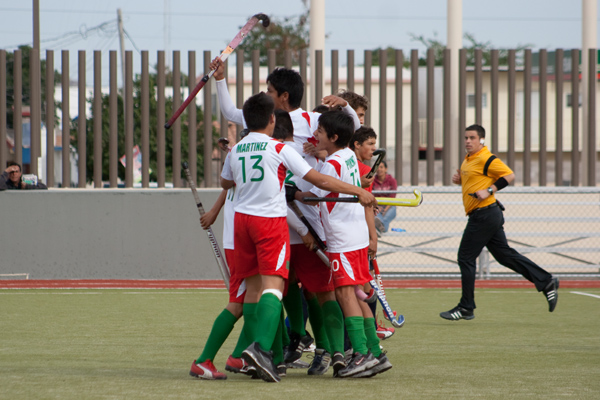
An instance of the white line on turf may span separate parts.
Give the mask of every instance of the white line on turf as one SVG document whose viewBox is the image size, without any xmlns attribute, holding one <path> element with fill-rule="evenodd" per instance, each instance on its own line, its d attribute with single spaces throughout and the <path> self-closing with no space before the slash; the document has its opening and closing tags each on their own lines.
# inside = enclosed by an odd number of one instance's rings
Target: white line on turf
<svg viewBox="0 0 600 400">
<path fill-rule="evenodd" d="M 600 295 L 590 294 L 591 293 L 579 292 L 573 291 L 569 293 L 581 295 L 588 296 L 600 299 Z"/>
</svg>

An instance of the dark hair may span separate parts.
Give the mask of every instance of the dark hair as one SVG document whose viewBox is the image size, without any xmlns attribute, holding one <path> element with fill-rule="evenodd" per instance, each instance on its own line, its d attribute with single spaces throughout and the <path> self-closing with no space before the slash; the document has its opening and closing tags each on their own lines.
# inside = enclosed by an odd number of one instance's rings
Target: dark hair
<svg viewBox="0 0 600 400">
<path fill-rule="evenodd" d="M 311 111 L 318 113 L 324 113 L 330 111 L 330 108 L 326 105 L 322 104 L 317 106 Z"/>
<path fill-rule="evenodd" d="M 288 95 L 288 101 L 291 108 L 299 108 L 304 94 L 304 84 L 299 73 L 293 70 L 284 68 L 276 68 L 267 76 L 267 83 L 270 83 L 277 92 L 278 96 L 280 96 L 287 91 Z"/>
<path fill-rule="evenodd" d="M 329 111 L 321 115 L 318 122 L 320 127 L 325 130 L 328 138 L 332 138 L 335 134 L 339 137 L 334 144 L 339 148 L 347 147 L 354 132 L 354 121 L 350 116 L 341 111 Z"/>
<path fill-rule="evenodd" d="M 357 130 L 355 131 L 349 143 L 349 147 L 353 150 L 355 149 L 355 143 L 357 142 L 362 145 L 366 141 L 371 138 L 377 139 L 377 135 L 373 129 L 369 127 L 362 126 Z"/>
<path fill-rule="evenodd" d="M 293 124 L 290 116 L 288 112 L 277 108 L 274 112 L 276 120 L 274 129 L 272 137 L 279 140 L 288 140 L 293 139 Z"/>
<path fill-rule="evenodd" d="M 19 171 L 22 171 L 21 165 L 16 162 L 12 161 L 8 161 L 7 164 L 7 168 L 12 166 L 16 166 L 15 165 L 19 167 Z"/>
<path fill-rule="evenodd" d="M 384 160 L 386 159 L 382 159 L 381 162 L 381 164 L 383 164 L 387 170 L 388 166 L 387 161 Z"/>
<path fill-rule="evenodd" d="M 338 91 L 337 96 L 342 98 L 347 101 L 350 106 L 355 110 L 360 107 L 363 107 L 366 112 L 368 110 L 369 102 L 368 98 L 351 91 L 342 90 Z"/>
<path fill-rule="evenodd" d="M 248 128 L 250 131 L 263 130 L 268 126 L 270 118 L 274 111 L 274 103 L 271 97 L 263 92 L 258 93 L 247 99 L 243 106 L 243 116 Z"/>
<path fill-rule="evenodd" d="M 478 135 L 479 138 L 485 138 L 485 130 L 482 126 L 477 124 L 474 124 L 469 126 L 464 130 L 467 131 L 476 131 Z"/>
</svg>

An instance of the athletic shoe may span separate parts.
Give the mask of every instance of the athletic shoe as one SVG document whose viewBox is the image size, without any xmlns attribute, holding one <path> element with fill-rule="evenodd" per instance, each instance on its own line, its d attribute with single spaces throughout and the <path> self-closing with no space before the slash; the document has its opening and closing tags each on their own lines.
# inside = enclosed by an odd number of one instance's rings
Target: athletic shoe
<svg viewBox="0 0 600 400">
<path fill-rule="evenodd" d="M 352 376 L 369 369 L 372 368 L 378 364 L 378 359 L 369 351 L 366 355 L 358 353 L 356 353 L 349 364 L 344 368 L 338 371 L 338 376 L 343 378 Z"/>
<path fill-rule="evenodd" d="M 286 364 L 282 363 L 279 363 L 276 367 L 279 377 L 285 377 L 287 374 L 287 368 Z"/>
<path fill-rule="evenodd" d="M 338 372 L 339 374 L 339 371 L 346 367 L 346 363 L 344 360 L 344 354 L 343 354 L 339 352 L 335 352 L 332 358 L 331 365 L 333 369 L 333 377 L 339 377 Z"/>
<path fill-rule="evenodd" d="M 376 330 L 378 338 L 381 340 L 384 340 L 390 338 L 395 332 L 395 328 L 392 327 L 388 328 L 383 324 L 383 321 L 378 321 Z"/>
<path fill-rule="evenodd" d="M 227 379 L 227 375 L 223 373 L 218 371 L 214 365 L 211 360 L 207 360 L 201 363 L 197 363 L 194 359 L 189 374 L 194 377 L 202 379 L 211 380 L 222 380 Z"/>
<path fill-rule="evenodd" d="M 313 343 L 310 344 L 310 345 L 303 350 L 303 352 L 308 353 L 314 353 L 316 349 L 316 345 Z"/>
<path fill-rule="evenodd" d="M 277 369 L 273 362 L 271 352 L 262 351 L 258 342 L 254 342 L 242 352 L 242 358 L 250 365 L 256 368 L 259 377 L 268 382 L 278 382 L 282 379 L 279 376 Z"/>
<path fill-rule="evenodd" d="M 315 356 L 308 370 L 308 375 L 324 375 L 328 370 L 331 362 L 331 358 L 330 353 L 323 349 L 315 349 Z"/>
<path fill-rule="evenodd" d="M 462 319 L 470 320 L 475 318 L 473 311 L 466 310 L 464 307 L 457 306 L 451 310 L 440 313 L 440 317 L 449 320 L 456 321 Z"/>
<path fill-rule="evenodd" d="M 345 350 L 344 355 L 344 363 L 347 365 L 352 359 L 354 355 L 354 353 L 353 348 L 348 348 L 350 349 Z"/>
<path fill-rule="evenodd" d="M 237 373 L 241 373 L 253 377 L 253 378 L 257 376 L 256 369 L 252 366 L 248 365 L 244 359 L 240 358 L 234 358 L 231 354 L 226 363 L 225 367 L 226 371 Z"/>
<path fill-rule="evenodd" d="M 362 372 L 352 376 L 354 378 L 369 378 L 386 371 L 392 368 L 392 364 L 391 363 L 383 351 L 377 358 L 378 364 L 371 368 Z"/>
<path fill-rule="evenodd" d="M 303 353 L 304 349 L 310 346 L 315 340 L 308 334 L 301 336 L 293 331 L 290 337 L 290 343 L 287 351 L 284 358 L 285 363 L 290 363 L 300 359 Z"/>
<path fill-rule="evenodd" d="M 298 359 L 291 363 L 287 363 L 285 364 L 288 369 L 306 369 L 310 367 L 310 364 L 300 359 Z"/>
<path fill-rule="evenodd" d="M 550 282 L 544 289 L 543 292 L 548 302 L 549 306 L 549 312 L 553 312 L 557 304 L 558 298 L 559 278 L 552 278 Z"/>
</svg>

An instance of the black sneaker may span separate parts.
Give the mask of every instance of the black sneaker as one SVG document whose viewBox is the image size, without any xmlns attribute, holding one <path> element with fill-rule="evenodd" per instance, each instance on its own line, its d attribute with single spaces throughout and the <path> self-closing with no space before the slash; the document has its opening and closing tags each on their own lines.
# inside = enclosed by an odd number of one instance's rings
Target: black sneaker
<svg viewBox="0 0 600 400">
<path fill-rule="evenodd" d="M 285 377 L 287 374 L 287 367 L 285 363 L 279 363 L 276 367 L 279 377 Z"/>
<path fill-rule="evenodd" d="M 339 352 L 335 352 L 332 358 L 331 365 L 333 369 L 333 377 L 339 377 L 338 372 L 347 366 L 344 360 L 344 354 Z"/>
<path fill-rule="evenodd" d="M 543 292 L 548 302 L 549 306 L 549 312 L 553 312 L 557 304 L 558 298 L 559 278 L 552 278 L 548 285 L 544 288 Z"/>
<path fill-rule="evenodd" d="M 440 317 L 449 320 L 456 321 L 462 319 L 470 320 L 475 318 L 473 311 L 466 310 L 464 307 L 457 306 L 451 310 L 440 313 Z"/>
<path fill-rule="evenodd" d="M 308 375 L 324 375 L 328 370 L 331 362 L 331 358 L 330 353 L 323 349 L 316 349 L 314 358 L 308 370 Z"/>
<path fill-rule="evenodd" d="M 268 382 L 278 382 L 282 379 L 279 376 L 277 369 L 273 363 L 271 352 L 262 351 L 258 342 L 254 342 L 242 352 L 242 358 L 251 366 L 255 367 L 257 373 L 260 378 Z"/>
<path fill-rule="evenodd" d="M 385 352 L 382 352 L 376 359 L 378 360 L 378 364 L 371 368 L 352 376 L 354 378 L 369 378 L 374 376 L 380 373 L 382 373 L 392 368 L 392 364 L 387 357 Z"/>
<path fill-rule="evenodd" d="M 301 358 L 302 355 L 305 348 L 309 347 L 315 340 L 308 334 L 301 336 L 293 331 L 290 337 L 291 340 L 284 358 L 285 363 L 291 363 Z"/>
<path fill-rule="evenodd" d="M 378 360 L 373 355 L 370 351 L 366 355 L 358 353 L 356 353 L 349 364 L 344 368 L 338 371 L 338 376 L 344 378 L 353 376 L 357 374 L 373 367 L 378 364 Z"/>
</svg>

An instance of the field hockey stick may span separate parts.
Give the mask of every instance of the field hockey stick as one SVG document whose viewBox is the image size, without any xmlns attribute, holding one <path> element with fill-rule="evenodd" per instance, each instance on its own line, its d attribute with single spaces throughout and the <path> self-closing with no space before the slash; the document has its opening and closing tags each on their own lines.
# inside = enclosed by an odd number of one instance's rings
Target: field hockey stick
<svg viewBox="0 0 600 400">
<path fill-rule="evenodd" d="M 373 156 L 377 156 L 377 158 L 370 171 L 366 176 L 367 180 L 368 179 L 372 178 L 375 174 L 379 166 L 386 154 L 386 150 L 384 149 L 378 149 L 373 152 Z"/>
<path fill-rule="evenodd" d="M 313 250 L 325 264 L 329 267 L 330 263 L 328 258 L 324 251 L 328 250 L 326 246 L 323 242 L 312 226 L 295 203 L 293 201 L 287 203 L 290 208 L 295 214 L 303 223 L 314 238 L 317 245 Z"/>
<path fill-rule="evenodd" d="M 270 23 L 269 17 L 264 14 L 260 13 L 255 15 L 245 24 L 223 52 L 222 52 L 219 57 L 223 63 L 242 41 L 245 37 L 252 29 L 256 25 L 259 20 L 261 20 L 264 27 L 268 27 Z M 191 92 L 183 103 L 166 123 L 164 128 L 168 129 L 172 126 L 190 103 L 213 75 L 215 71 L 211 70 L 208 74 L 206 74 Z"/>
<path fill-rule="evenodd" d="M 374 271 L 375 279 L 380 290 L 383 298 L 387 299 L 383 285 L 382 279 L 378 265 L 376 258 L 377 257 L 375 257 L 371 259 L 373 266 Z M 393 316 L 397 314 L 396 312 L 392 312 Z M 386 315 L 386 319 L 388 319 L 387 314 Z M 404 318 L 402 315 L 402 320 L 404 320 Z"/>
<path fill-rule="evenodd" d="M 399 328 L 404 325 L 405 320 L 403 315 L 399 315 L 395 316 L 394 313 L 389 305 L 385 296 L 377 285 L 376 281 L 372 279 L 369 283 L 374 290 L 380 302 L 388 320 L 390 320 L 393 326 Z"/>
<path fill-rule="evenodd" d="M 422 204 L 423 200 L 423 196 L 419 190 L 415 189 L 413 192 L 416 197 L 415 199 L 390 198 L 388 197 L 376 197 L 378 205 L 402 206 L 405 207 L 417 207 Z M 353 203 L 358 203 L 359 199 L 356 197 L 340 197 L 336 198 L 330 197 L 304 197 L 302 201 L 309 202 L 330 202 Z"/>
<path fill-rule="evenodd" d="M 209 227 L 206 231 L 221 274 L 227 288 L 229 290 L 230 273 L 225 258 L 224 258 L 211 227 Z M 182 162 L 182 167 L 184 170 L 187 180 L 195 199 L 198 211 L 201 217 L 205 214 L 204 209 L 197 192 L 196 186 L 191 176 L 190 170 L 187 162 Z"/>
</svg>

